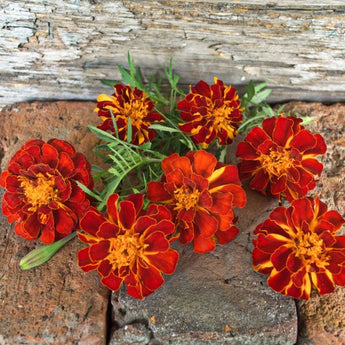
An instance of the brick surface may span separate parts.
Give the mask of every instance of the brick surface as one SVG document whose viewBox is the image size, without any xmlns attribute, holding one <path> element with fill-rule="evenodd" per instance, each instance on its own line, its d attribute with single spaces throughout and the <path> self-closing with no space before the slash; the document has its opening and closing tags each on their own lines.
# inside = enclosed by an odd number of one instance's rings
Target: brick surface
<svg viewBox="0 0 345 345">
<path fill-rule="evenodd" d="M 317 132 L 323 135 L 327 144 L 327 154 L 319 159 L 324 165 L 324 169 L 316 188 L 314 192 L 319 195 L 321 200 L 327 203 L 328 207 L 338 211 L 345 219 L 345 124 L 345 105 L 341 104 L 336 104 L 328 106 L 318 103 L 291 102 L 284 110 L 314 117 L 313 122 L 307 127 L 312 131 Z M 319 297 L 315 292 L 308 301 L 298 301 L 300 334 L 298 344 L 301 345 L 321 345 L 325 344 L 334 345 L 345 345 L 345 287 L 338 288 L 334 291 L 336 292 Z M 345 235 L 345 227 L 340 231 Z"/>
<path fill-rule="evenodd" d="M 109 294 L 108 290 L 100 286 L 97 275 L 91 274 L 86 275 L 77 265 L 76 253 L 82 246 L 75 238 L 63 248 L 48 262 L 43 265 L 27 271 L 21 271 L 19 264 L 20 259 L 37 246 L 42 244 L 38 241 L 31 242 L 17 236 L 2 214 L 0 216 L 0 345 L 62 344 L 102 345 L 106 343 L 106 316 Z M 67 140 L 72 143 L 78 151 L 82 150 L 89 158 L 92 156 L 91 149 L 95 143 L 94 137 L 86 132 L 86 125 L 97 118 L 92 112 L 94 104 L 90 103 L 72 102 L 68 103 L 64 102 L 50 103 L 35 102 L 18 104 L 4 108 L 1 113 L 0 130 L 0 142 L 2 155 L 1 168 L 5 168 L 11 155 L 26 141 L 33 138 L 41 138 L 45 140 L 55 137 Z"/>
</svg>

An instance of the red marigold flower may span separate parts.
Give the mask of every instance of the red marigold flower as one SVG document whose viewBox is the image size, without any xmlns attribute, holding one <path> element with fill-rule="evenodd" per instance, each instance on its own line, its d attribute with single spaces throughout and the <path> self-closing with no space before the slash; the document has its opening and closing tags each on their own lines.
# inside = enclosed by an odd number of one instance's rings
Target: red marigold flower
<svg viewBox="0 0 345 345">
<path fill-rule="evenodd" d="M 84 233 L 78 232 L 78 236 L 82 242 L 90 245 L 78 252 L 78 264 L 86 272 L 97 269 L 103 284 L 113 291 L 118 290 L 123 281 L 127 288 L 127 293 L 133 297 L 141 299 L 150 294 L 162 285 L 164 281 L 161 273 L 170 274 L 174 272 L 178 259 L 178 252 L 170 248 L 169 237 L 175 230 L 174 224 L 171 220 L 171 214 L 163 205 L 150 204 L 146 213 L 142 209 L 144 198 L 142 194 L 134 194 L 118 203 L 119 194 L 112 194 L 107 201 L 107 217 L 91 206 L 80 221 L 80 228 Z"/>
<path fill-rule="evenodd" d="M 155 104 L 148 98 L 144 92 L 136 88 L 133 89 L 129 86 L 125 86 L 121 84 L 116 84 L 114 87 L 115 92 L 110 96 L 102 94 L 97 97 L 97 108 L 94 110 L 103 121 L 101 125 L 97 126 L 99 129 L 111 131 L 114 135 L 116 133 L 111 115 L 111 111 L 116 123 L 118 135 L 121 140 L 127 141 L 128 129 L 128 122 L 130 118 L 131 128 L 132 126 L 132 135 L 131 144 L 140 145 L 153 139 L 156 133 L 154 130 L 149 128 L 150 125 L 155 122 L 161 122 L 164 120 L 162 116 L 154 110 Z"/>
<path fill-rule="evenodd" d="M 240 180 L 254 177 L 249 184 L 251 188 L 259 191 L 266 196 L 266 192 L 280 200 L 282 196 L 289 201 L 303 197 L 316 186 L 314 175 L 320 175 L 324 166 L 314 157 L 326 153 L 326 145 L 322 136 L 318 134 L 312 134 L 301 125 L 302 120 L 292 116 L 283 117 L 281 114 L 279 117 L 272 117 L 263 121 L 262 128 L 258 127 L 253 128 L 247 135 L 244 141 L 240 143 L 237 148 L 236 156 L 243 160 L 238 164 Z"/>
<path fill-rule="evenodd" d="M 336 285 L 345 286 L 345 236 L 335 235 L 345 221 L 339 213 L 332 210 L 327 212 L 327 205 L 318 199 L 308 198 L 294 200 L 289 208 L 279 207 L 272 211 L 268 219 L 258 226 L 254 232 L 257 236 L 253 241 L 255 247 L 252 254 L 254 270 L 268 275 L 268 285 L 275 291 L 295 298 L 308 299 L 313 288 L 317 290 L 320 295 L 332 292 Z"/>
<path fill-rule="evenodd" d="M 246 196 L 239 179 L 236 166 L 221 164 L 211 153 L 202 150 L 188 152 L 186 156 L 182 157 L 175 153 L 161 161 L 164 174 L 161 182 L 149 182 L 147 195 L 151 201 L 164 203 L 172 212 L 179 231 L 179 241 L 184 244 L 189 242 L 193 242 L 194 251 L 201 253 L 212 251 L 216 245 L 216 239 L 221 245 L 230 242 L 239 232 L 238 228 L 234 226 L 235 221 L 233 207 L 244 207 L 246 200 Z"/>
<path fill-rule="evenodd" d="M 90 170 L 90 165 L 83 154 L 76 152 L 72 145 L 59 139 L 52 139 L 46 143 L 42 140 L 36 139 L 27 142 L 17 151 L 11 159 L 6 170 L 0 175 L 0 185 L 8 191 L 3 195 L 2 210 L 10 223 L 17 222 L 14 229 L 18 235 L 32 241 L 40 236 L 41 241 L 48 244 L 60 239 L 72 232 L 77 226 L 79 218 L 89 206 L 89 201 L 85 194 L 77 185 L 76 180 L 89 188 L 93 188 L 93 182 Z"/>
<path fill-rule="evenodd" d="M 180 110 L 180 116 L 185 123 L 179 125 L 180 130 L 189 134 L 195 143 L 199 144 L 203 148 L 207 148 L 217 137 L 220 145 L 225 145 L 230 144 L 238 133 L 238 129 L 239 125 L 242 121 L 242 112 L 243 108 L 240 108 L 239 96 L 236 94 L 237 90 L 231 86 L 225 86 L 223 82 L 215 78 L 215 84 L 210 86 L 206 82 L 202 80 L 197 83 L 195 87 L 190 86 L 191 92 L 184 99 L 177 104 L 177 109 Z"/>
</svg>

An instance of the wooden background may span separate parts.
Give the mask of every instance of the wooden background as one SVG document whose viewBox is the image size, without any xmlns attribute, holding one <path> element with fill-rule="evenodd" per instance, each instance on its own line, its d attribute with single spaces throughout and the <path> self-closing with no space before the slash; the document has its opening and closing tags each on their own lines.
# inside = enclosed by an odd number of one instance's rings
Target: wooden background
<svg viewBox="0 0 345 345">
<path fill-rule="evenodd" d="M 274 90 L 270 101 L 284 101 L 293 99 L 325 101 L 345 101 L 345 0 L 286 0 L 278 1 L 256 0 L 202 0 L 198 1 L 162 0 L 122 1 L 108 0 L 0 0 L 0 107 L 17 101 L 69 99 L 94 100 L 99 93 L 112 91 L 99 82 L 100 78 L 119 79 L 119 74 L 115 64 L 126 65 L 128 50 L 146 77 L 153 73 L 161 75 L 163 65 L 168 65 L 170 57 L 173 57 L 175 71 L 181 78 L 181 85 L 185 88 L 201 79 L 212 82 L 214 75 L 234 86 L 246 85 L 251 79 L 258 81 L 267 81 Z"/>
</svg>

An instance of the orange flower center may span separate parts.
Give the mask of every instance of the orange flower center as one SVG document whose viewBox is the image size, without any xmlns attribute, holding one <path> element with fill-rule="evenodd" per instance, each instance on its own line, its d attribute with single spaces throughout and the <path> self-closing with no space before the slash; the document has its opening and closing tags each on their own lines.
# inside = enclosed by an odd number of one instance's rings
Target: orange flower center
<svg viewBox="0 0 345 345">
<path fill-rule="evenodd" d="M 143 247 L 139 241 L 138 236 L 126 234 L 122 235 L 117 236 L 119 237 L 109 239 L 110 243 L 110 252 L 107 258 L 112 264 L 114 269 L 127 266 L 131 266 L 135 260 L 137 256 L 140 256 L 143 249 Z"/>
<path fill-rule="evenodd" d="M 324 247 L 323 240 L 319 238 L 319 236 L 315 233 L 298 233 L 296 239 L 297 239 L 295 247 L 295 255 L 301 259 L 307 264 L 315 264 L 318 266 L 323 266 L 325 263 Z"/>
<path fill-rule="evenodd" d="M 200 192 L 194 188 L 194 190 L 193 191 L 185 186 L 181 186 L 183 187 L 177 188 L 174 192 L 174 196 L 176 201 L 176 205 L 174 209 L 177 210 L 183 209 L 188 210 L 197 206 L 199 200 L 199 196 Z"/>
<path fill-rule="evenodd" d="M 234 109 L 234 108 L 230 106 L 225 102 L 219 107 L 216 107 L 214 103 L 211 99 L 207 99 L 207 106 L 209 110 L 208 119 L 212 122 L 212 126 L 216 128 L 217 129 L 225 129 L 228 133 L 232 133 L 236 130 L 232 127 L 231 122 L 231 115 Z"/>
<path fill-rule="evenodd" d="M 47 172 L 47 176 L 43 175 L 42 173 L 38 173 L 36 179 L 30 179 L 23 176 L 19 176 L 18 179 L 20 181 L 20 185 L 23 189 L 23 192 L 26 198 L 28 203 L 32 205 L 28 210 L 34 212 L 43 205 L 48 205 L 51 201 L 55 201 L 59 199 L 59 193 L 57 188 L 56 188 L 54 176 L 48 173 Z"/>
<path fill-rule="evenodd" d="M 289 168 L 293 165 L 293 161 L 290 157 L 290 154 L 288 150 L 280 148 L 279 150 L 271 150 L 268 155 L 261 155 L 260 160 L 262 168 L 271 176 L 275 176 L 280 177 L 286 173 Z"/>
<path fill-rule="evenodd" d="M 130 103 L 125 103 L 124 106 L 124 112 L 126 116 L 131 118 L 131 124 L 136 127 L 139 127 L 143 121 L 142 122 L 143 118 L 147 115 L 147 105 L 144 100 L 145 98 L 142 99 L 137 99 L 133 100 L 132 99 Z"/>
</svg>

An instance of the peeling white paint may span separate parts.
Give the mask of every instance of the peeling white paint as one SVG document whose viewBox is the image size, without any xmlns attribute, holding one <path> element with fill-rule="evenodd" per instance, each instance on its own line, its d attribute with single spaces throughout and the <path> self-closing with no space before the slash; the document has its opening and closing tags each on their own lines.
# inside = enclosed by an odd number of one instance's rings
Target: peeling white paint
<svg viewBox="0 0 345 345">
<path fill-rule="evenodd" d="M 143 0 L 139 2 L 111 0 L 98 1 L 94 4 L 87 0 L 41 0 L 0 0 L 0 108 L 6 104 L 31 99 L 84 99 L 95 100 L 98 94 L 110 90 L 100 84 L 100 78 L 115 79 L 121 78 L 115 64 L 126 65 L 128 50 L 142 70 L 145 78 L 151 73 L 162 73 L 162 68 L 173 57 L 175 70 L 185 88 L 203 78 L 212 83 L 214 75 L 233 85 L 239 85 L 250 80 L 266 80 L 274 90 L 271 100 L 279 100 L 292 98 L 345 100 L 345 0 L 319 0 L 307 3 L 303 0 L 289 0 L 276 2 L 261 0 L 222 2 L 214 0 L 204 0 L 196 2 Z"/>
</svg>

